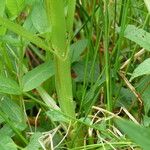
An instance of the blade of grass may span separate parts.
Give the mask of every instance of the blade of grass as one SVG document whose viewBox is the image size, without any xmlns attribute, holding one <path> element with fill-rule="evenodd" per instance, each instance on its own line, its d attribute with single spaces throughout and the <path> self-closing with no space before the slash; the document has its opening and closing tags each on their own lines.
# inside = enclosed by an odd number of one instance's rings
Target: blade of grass
<svg viewBox="0 0 150 150">
<path fill-rule="evenodd" d="M 109 39 L 108 41 L 109 37 L 109 21 L 108 6 L 109 2 L 108 0 L 104 0 L 104 17 L 105 15 L 104 20 L 104 48 L 105 64 L 106 68 L 105 72 L 106 78 L 106 87 L 107 103 L 107 109 L 108 111 L 112 111 L 112 96 L 110 80 L 111 80 L 110 69 L 109 53 Z"/>
</svg>

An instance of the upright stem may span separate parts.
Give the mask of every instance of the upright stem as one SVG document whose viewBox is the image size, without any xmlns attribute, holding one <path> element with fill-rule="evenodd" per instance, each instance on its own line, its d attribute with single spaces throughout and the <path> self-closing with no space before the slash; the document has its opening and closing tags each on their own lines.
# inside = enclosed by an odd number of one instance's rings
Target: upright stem
<svg viewBox="0 0 150 150">
<path fill-rule="evenodd" d="M 109 47 L 108 49 L 109 41 L 109 33 L 108 28 L 109 24 L 108 9 L 108 0 L 104 0 L 104 17 L 105 15 L 104 20 L 104 48 L 105 62 L 106 70 L 105 68 L 106 82 L 106 87 L 107 103 L 107 109 L 108 111 L 112 111 L 112 98 L 111 93 L 112 95 L 111 89 L 110 78 L 111 80 L 110 73 L 110 65 L 109 61 L 110 63 L 109 56 Z"/>
<path fill-rule="evenodd" d="M 60 106 L 61 110 L 67 115 L 70 115 L 71 117 L 75 117 L 75 108 L 73 103 L 72 88 L 71 78 L 70 71 L 70 61 L 68 57 L 67 58 L 65 61 L 62 60 L 56 56 L 55 57 L 55 68 L 56 66 L 55 79 L 57 92 Z"/>
<path fill-rule="evenodd" d="M 64 0 L 45 0 L 46 7 L 49 24 L 52 29 L 52 31 L 50 34 L 52 47 L 58 54 L 59 55 L 55 55 L 55 77 L 56 87 L 58 98 L 59 104 L 61 109 L 65 114 L 75 118 L 75 109 L 73 101 L 72 86 L 70 67 L 70 59 L 68 54 L 66 53 L 69 51 L 70 39 L 71 29 L 72 31 L 73 18 L 67 19 L 66 18 L 70 17 L 74 17 L 75 0 L 70 0 L 73 2 L 68 1 L 68 12 L 70 12 L 66 17 L 65 14 L 64 6 L 65 6 Z M 72 11 L 69 9 L 73 9 Z M 63 57 L 64 59 L 61 58 Z"/>
</svg>

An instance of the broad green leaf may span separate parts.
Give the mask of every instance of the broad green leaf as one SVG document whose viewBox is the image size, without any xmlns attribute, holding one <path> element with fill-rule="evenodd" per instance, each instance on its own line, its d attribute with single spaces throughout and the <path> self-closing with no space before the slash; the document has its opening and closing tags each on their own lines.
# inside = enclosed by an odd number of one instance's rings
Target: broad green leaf
<svg viewBox="0 0 150 150">
<path fill-rule="evenodd" d="M 43 135 L 39 132 L 35 133 L 31 136 L 31 138 L 29 144 L 28 143 L 27 147 L 26 147 L 22 150 L 39 150 L 37 149 L 41 148 L 41 146 L 39 142 L 39 138 Z"/>
<path fill-rule="evenodd" d="M 24 2 L 26 1 L 22 0 L 6 0 L 6 6 L 7 12 L 9 16 L 10 17 L 14 19 L 17 17 L 24 7 L 25 2 L 24 4 Z"/>
<path fill-rule="evenodd" d="M 70 50 L 70 58 L 72 63 L 76 61 L 79 61 L 81 53 L 84 51 L 87 46 L 88 42 L 88 40 L 84 39 L 82 40 L 80 40 L 75 43 L 71 45 Z"/>
<path fill-rule="evenodd" d="M 1 127 L 0 131 L 0 135 L 5 135 L 11 137 L 15 135 L 12 129 L 11 128 L 8 124 L 4 124 L 3 127 Z"/>
<path fill-rule="evenodd" d="M 22 131 L 23 130 L 26 128 L 26 124 L 24 120 L 24 115 L 21 108 L 12 100 L 8 97 L 2 97 L 0 101 L 0 110 L 4 112 L 2 113 L 6 113 L 5 114 L 12 122 L 15 127 L 16 128 Z"/>
<path fill-rule="evenodd" d="M 24 122 L 23 121 L 23 114 L 21 108 L 12 100 L 8 97 L 4 96 L 6 97 L 2 97 L 0 101 L 0 110 L 2 110 L 6 115 L 7 113 L 7 115 L 10 119 L 10 120 L 20 123 Z"/>
<path fill-rule="evenodd" d="M 140 64 L 134 71 L 132 75 L 130 80 L 132 80 L 137 77 L 144 75 L 150 75 L 150 58 L 147 59 Z"/>
<path fill-rule="evenodd" d="M 149 13 L 150 13 L 150 1 L 148 0 L 144 0 L 144 1 Z"/>
<path fill-rule="evenodd" d="M 2 76 L 0 76 L 0 93 L 4 93 L 8 94 L 19 95 L 22 93 L 21 89 L 20 89 L 18 84 L 13 80 L 9 78 Z"/>
<path fill-rule="evenodd" d="M 25 21 L 23 25 L 23 26 L 27 31 L 32 33 L 35 34 L 36 34 L 37 30 L 35 28 L 31 19 L 31 15 L 29 15 Z"/>
<path fill-rule="evenodd" d="M 17 150 L 17 146 L 16 145 L 13 141 L 9 136 L 2 135 L 0 139 L 0 150 Z"/>
<path fill-rule="evenodd" d="M 150 135 L 150 130 L 149 128 L 145 128 L 135 124 L 133 122 L 125 120 L 120 119 L 116 119 L 115 121 L 118 127 L 130 137 L 128 138 L 130 138 L 135 142 L 140 145 L 143 149 L 144 150 L 149 150 L 150 146 L 150 139 L 149 141 Z"/>
<path fill-rule="evenodd" d="M 60 122 L 64 122 L 69 123 L 69 119 L 64 115 L 63 114 L 63 113 L 57 110 L 52 110 L 51 108 L 51 110 L 46 112 L 47 116 L 53 121 Z"/>
<path fill-rule="evenodd" d="M 40 65 L 32 70 L 26 73 L 23 77 L 23 91 L 26 92 L 31 90 L 39 86 L 45 81 L 49 78 L 54 75 L 54 67 L 53 62 L 47 62 L 45 63 L 41 65 Z"/>
<path fill-rule="evenodd" d="M 141 29 L 138 28 L 133 25 L 128 25 L 126 29 L 125 30 L 124 36 L 128 39 L 135 42 L 136 43 L 147 50 L 150 51 L 150 33 L 146 32 L 145 30 Z"/>
<path fill-rule="evenodd" d="M 43 1 L 39 0 L 41 1 L 37 0 L 35 4 L 31 13 L 31 19 L 34 26 L 37 30 L 39 33 L 44 33 L 48 31 L 48 24 L 47 19 L 46 12 L 43 5 Z"/>
</svg>

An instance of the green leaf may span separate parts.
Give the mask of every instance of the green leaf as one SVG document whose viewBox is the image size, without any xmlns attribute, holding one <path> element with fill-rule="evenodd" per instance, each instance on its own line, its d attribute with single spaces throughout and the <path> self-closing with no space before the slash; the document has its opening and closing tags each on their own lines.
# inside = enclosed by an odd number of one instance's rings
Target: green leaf
<svg viewBox="0 0 150 150">
<path fill-rule="evenodd" d="M 4 120 L 0 115 L 0 124 L 4 122 Z"/>
<path fill-rule="evenodd" d="M 54 67 L 53 62 L 47 62 L 45 63 L 41 65 L 40 65 L 32 70 L 26 73 L 23 77 L 23 91 L 26 92 L 31 90 L 39 86 L 45 81 L 49 78 L 54 75 Z"/>
<path fill-rule="evenodd" d="M 118 95 L 118 100 L 115 107 L 124 107 L 128 109 L 130 109 L 130 108 L 132 104 L 134 99 L 135 99 L 135 95 L 132 93 L 130 89 L 122 87 L 120 89 L 119 83 L 117 86 L 117 83 L 114 87 L 113 92 L 115 94 L 117 94 L 118 90 L 120 90 L 119 97 Z"/>
<path fill-rule="evenodd" d="M 47 116 L 53 121 L 58 122 L 64 122 L 69 123 L 69 119 L 64 115 L 63 114 L 63 113 L 57 110 L 54 110 L 50 109 L 52 110 L 46 112 Z"/>
<path fill-rule="evenodd" d="M 83 82 L 84 80 L 85 74 L 84 69 L 85 71 L 85 62 L 83 61 L 79 61 L 79 62 L 74 64 L 72 67 L 72 68 L 77 76 L 74 80 L 77 82 Z M 99 67 L 98 63 L 95 63 L 94 67 L 93 71 L 94 69 L 93 73 L 93 77 L 92 75 L 93 78 L 91 78 L 90 73 L 91 69 L 92 61 L 89 61 L 88 64 L 87 68 L 88 72 L 87 77 L 86 75 L 87 81 L 87 82 L 91 82 L 93 79 L 94 83 L 97 79 L 99 75 L 99 71 L 100 73 L 99 68 Z"/>
<path fill-rule="evenodd" d="M 6 6 L 9 17 L 13 18 L 14 19 L 17 17 L 24 7 L 24 3 L 25 5 L 24 0 L 6 0 Z"/>
<path fill-rule="evenodd" d="M 2 128 L 0 130 L 0 135 L 5 135 L 11 137 L 13 137 L 15 135 L 12 129 L 11 128 L 8 124 L 4 124 Z"/>
<path fill-rule="evenodd" d="M 21 46 L 22 45 L 20 41 L 18 39 L 8 35 L 3 35 L 5 36 L 0 36 L 0 41 L 6 43 L 7 43 L 14 46 Z"/>
<path fill-rule="evenodd" d="M 22 150 L 38 150 L 41 146 L 38 140 L 39 140 L 39 138 L 43 135 L 39 132 L 35 133 L 31 136 L 30 142 L 27 147 Z"/>
<path fill-rule="evenodd" d="M 135 142 L 141 146 L 144 150 L 149 150 L 150 146 L 150 139 L 149 141 L 150 135 L 150 130 L 149 128 L 145 128 L 135 124 L 133 122 L 125 120 L 120 119 L 116 119 L 115 121 L 118 127 L 130 137 L 128 138 L 130 138 Z"/>
<path fill-rule="evenodd" d="M 24 120 L 24 114 L 22 113 L 22 109 L 11 99 L 10 98 L 5 96 L 6 97 L 2 97 L 0 101 L 0 110 L 4 112 L 2 113 L 6 113 L 5 114 L 9 119 L 10 120 L 11 120 L 14 126 L 18 129 L 22 131 L 23 130 L 26 128 L 26 124 Z"/>
<path fill-rule="evenodd" d="M 37 31 L 33 24 L 31 17 L 31 15 L 29 15 L 25 21 L 23 25 L 23 27 L 29 32 L 33 32 L 31 33 L 36 34 Z M 31 12 L 31 14 L 32 14 L 32 13 Z"/>
<path fill-rule="evenodd" d="M 83 51 L 84 51 L 87 46 L 88 42 L 89 41 L 85 39 L 81 39 L 83 40 L 80 40 L 75 43 L 71 45 L 70 50 L 70 58 L 72 63 L 76 61 L 79 61 L 80 56 Z"/>
<path fill-rule="evenodd" d="M 5 7 L 5 2 L 7 1 L 3 0 L 0 0 L 0 16 L 3 16 L 4 15 Z M 0 35 L 4 35 L 6 31 L 6 28 L 5 27 L 1 27 L 0 25 Z"/>
<path fill-rule="evenodd" d="M 4 96 L 6 97 L 2 97 L 0 101 L 0 108 L 6 115 L 7 113 L 7 115 L 10 119 L 11 120 L 15 122 L 22 123 L 23 121 L 23 114 L 21 108 L 12 100 L 8 97 Z"/>
<path fill-rule="evenodd" d="M 145 114 L 147 114 L 147 116 L 150 110 L 150 85 L 145 89 L 144 90 L 144 91 L 142 95 L 143 100 L 144 102 L 144 106 Z M 149 81 L 148 80 L 148 82 L 149 82 Z"/>
<path fill-rule="evenodd" d="M 140 64 L 134 71 L 132 75 L 130 80 L 132 80 L 137 77 L 144 75 L 150 75 L 150 58 L 147 59 Z"/>
<path fill-rule="evenodd" d="M 22 133 L 17 129 L 19 128 L 15 126 L 19 126 L 15 123 L 17 122 L 13 122 L 9 119 L 7 114 L 6 114 L 2 111 L 0 111 L 0 115 L 2 116 L 5 121 L 10 127 L 14 132 L 15 133 L 19 136 L 17 137 L 21 137 L 20 138 L 26 145 L 28 143 L 26 139 L 22 136 Z M 9 133 L 7 132 L 6 134 L 10 134 L 11 130 Z M 25 130 L 21 128 L 20 128 L 18 129 Z"/>
<path fill-rule="evenodd" d="M 9 78 L 2 76 L 0 76 L 0 93 L 3 93 L 16 95 L 20 95 L 22 92 L 18 84 L 13 80 Z"/>
<path fill-rule="evenodd" d="M 149 127 L 150 125 L 150 117 L 149 117 L 146 115 L 144 115 L 143 118 L 143 123 L 145 127 Z"/>
<path fill-rule="evenodd" d="M 133 41 L 142 47 L 149 51 L 150 51 L 150 33 L 146 32 L 145 30 L 141 29 L 138 28 L 133 25 L 128 25 L 125 31 L 124 36 L 125 37 L 132 41 Z"/>
<path fill-rule="evenodd" d="M 149 0 L 144 0 L 144 1 L 149 13 L 150 13 L 150 5 Z"/>
<path fill-rule="evenodd" d="M 46 43 L 46 42 L 37 36 L 32 34 L 33 33 L 29 32 L 21 26 L 8 20 L 9 19 L 4 19 L 4 18 L 0 16 L 0 25 L 1 25 L 7 28 L 17 34 L 21 36 L 27 40 L 28 40 L 40 48 L 42 48 L 42 49 L 51 51 L 52 53 L 57 55 L 58 57 L 58 53 L 52 50 L 51 49 Z"/>
<path fill-rule="evenodd" d="M 5 8 L 5 0 L 0 0 L 0 16 L 3 16 Z"/>
<path fill-rule="evenodd" d="M 59 108 L 56 103 L 54 99 L 46 92 L 44 88 L 40 87 L 37 87 L 36 89 L 43 100 L 46 104 L 48 106 L 51 108 L 51 107 L 58 110 Z"/>
<path fill-rule="evenodd" d="M 16 145 L 10 137 L 3 135 L 2 137 L 1 135 L 0 142 L 0 150 L 17 150 L 17 146 Z"/>
<path fill-rule="evenodd" d="M 34 6 L 31 14 L 31 19 L 34 26 L 37 30 L 38 31 L 40 32 L 38 33 L 44 33 L 48 31 L 48 24 L 47 19 L 46 12 L 43 5 L 43 1 L 39 0 L 41 1 L 37 1 Z"/>
<path fill-rule="evenodd" d="M 36 0 L 25 0 L 26 5 L 33 5 L 34 4 Z"/>
</svg>

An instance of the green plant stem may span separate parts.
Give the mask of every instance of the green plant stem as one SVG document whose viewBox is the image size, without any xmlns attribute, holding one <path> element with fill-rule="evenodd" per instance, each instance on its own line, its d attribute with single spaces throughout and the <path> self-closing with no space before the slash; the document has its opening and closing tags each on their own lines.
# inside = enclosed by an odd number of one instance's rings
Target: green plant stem
<svg viewBox="0 0 150 150">
<path fill-rule="evenodd" d="M 55 75 L 56 81 L 56 85 L 58 97 L 59 102 L 61 110 L 66 114 L 71 116 L 74 117 L 75 117 L 75 108 L 73 103 L 72 86 L 71 81 L 70 68 L 70 64 L 69 59 L 68 57 L 66 61 L 63 61 L 59 59 L 59 58 L 55 57 L 55 61 L 56 65 L 55 64 L 56 69 L 56 73 Z"/>
<path fill-rule="evenodd" d="M 104 49 L 105 61 L 106 71 L 105 69 L 106 83 L 106 89 L 107 105 L 107 109 L 108 111 L 112 111 L 112 105 L 111 86 L 110 82 L 111 78 L 110 73 L 110 69 L 109 54 L 109 47 L 108 49 L 109 43 L 109 33 L 108 29 L 109 23 L 108 14 L 109 16 L 108 11 L 108 0 L 104 0 L 104 17 L 105 15 L 104 20 Z"/>
<path fill-rule="evenodd" d="M 64 11 L 64 1 L 62 0 L 47 0 L 45 1 L 47 13 L 49 24 L 52 28 L 51 37 L 51 42 L 53 47 L 57 52 L 60 56 L 65 57 L 65 59 L 61 59 L 56 55 L 54 56 L 55 62 L 55 77 L 56 87 L 58 98 L 59 104 L 61 109 L 65 114 L 75 118 L 75 109 L 73 101 L 72 87 L 71 74 L 70 69 L 71 71 L 70 64 L 70 59 L 68 54 L 67 53 L 69 49 L 70 40 L 68 34 L 70 35 L 71 33 L 72 28 L 73 24 L 73 19 L 71 18 L 66 21 L 65 16 L 66 18 Z M 69 1 L 68 6 L 68 12 L 70 12 L 70 14 L 68 14 L 68 17 L 73 17 L 75 5 L 75 1 L 73 0 L 74 1 Z M 68 31 L 69 33 L 66 32 Z"/>
</svg>

